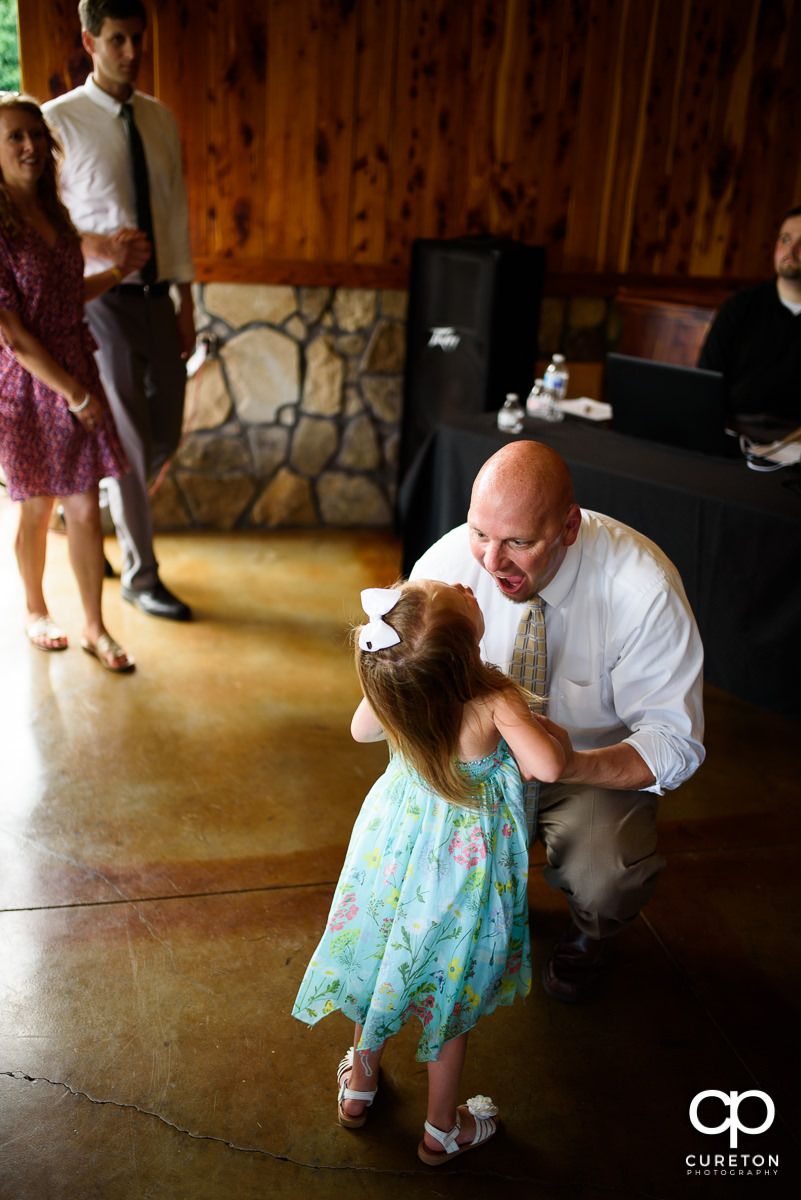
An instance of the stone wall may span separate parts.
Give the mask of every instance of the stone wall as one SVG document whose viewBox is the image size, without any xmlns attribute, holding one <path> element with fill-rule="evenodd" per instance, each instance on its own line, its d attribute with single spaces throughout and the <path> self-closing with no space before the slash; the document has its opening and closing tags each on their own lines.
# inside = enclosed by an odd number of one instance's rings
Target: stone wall
<svg viewBox="0 0 801 1200">
<path fill-rule="evenodd" d="M 232 529 L 237 528 L 390 526 L 393 521 L 405 351 L 406 292 L 211 283 L 195 289 L 197 331 L 215 338 L 219 353 L 205 360 L 187 382 L 184 440 L 152 496 L 156 528 Z M 620 333 L 612 300 L 544 298 L 539 336 L 540 355 L 547 358 L 558 349 L 571 361 L 601 361 Z"/>
<path fill-rule="evenodd" d="M 301 288 L 239 284 L 210 284 L 196 288 L 196 322 L 199 333 L 215 337 L 220 352 L 203 363 L 187 383 L 184 438 L 152 498 L 157 528 L 193 527 L 222 529 L 291 526 L 390 526 L 395 495 L 405 340 L 406 292 L 353 289 Z"/>
</svg>

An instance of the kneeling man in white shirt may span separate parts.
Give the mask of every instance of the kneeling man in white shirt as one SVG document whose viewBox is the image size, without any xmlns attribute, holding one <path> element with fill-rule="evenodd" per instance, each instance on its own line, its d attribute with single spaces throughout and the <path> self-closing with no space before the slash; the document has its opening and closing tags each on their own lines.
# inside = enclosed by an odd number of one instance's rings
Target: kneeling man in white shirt
<svg viewBox="0 0 801 1200">
<path fill-rule="evenodd" d="M 635 918 L 652 894 L 665 861 L 656 852 L 657 797 L 688 779 L 703 761 L 702 644 L 678 571 L 653 542 L 607 516 L 578 508 L 567 466 L 555 451 L 537 442 L 517 441 L 505 446 L 486 462 L 475 480 L 467 523 L 447 533 L 415 563 L 411 578 L 431 578 L 471 587 L 484 614 L 486 630 L 482 645 L 483 657 L 509 673 L 519 621 L 528 601 L 539 595 L 543 599 L 547 647 L 546 724 L 566 749 L 567 766 L 559 783 L 541 786 L 535 828 L 547 851 L 546 881 L 566 895 L 571 921 L 545 964 L 542 983 L 548 993 L 569 1003 L 593 994 L 606 975 L 610 939 Z"/>
</svg>

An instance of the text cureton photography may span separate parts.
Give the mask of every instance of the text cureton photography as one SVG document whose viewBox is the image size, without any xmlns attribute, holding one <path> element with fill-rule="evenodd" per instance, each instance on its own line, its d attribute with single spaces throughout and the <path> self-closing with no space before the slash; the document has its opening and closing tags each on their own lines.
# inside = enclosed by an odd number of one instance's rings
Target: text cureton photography
<svg viewBox="0 0 801 1200">
<path fill-rule="evenodd" d="M 740 1176 L 778 1176 L 779 1155 L 768 1151 L 754 1152 L 738 1151 L 739 1135 L 754 1136 L 766 1133 L 772 1127 L 775 1117 L 775 1104 L 765 1092 L 754 1089 L 740 1093 L 709 1089 L 695 1095 L 689 1109 L 690 1122 L 698 1132 L 708 1135 L 728 1134 L 729 1152 L 690 1153 L 685 1158 L 687 1176 L 733 1175 Z M 744 1118 L 739 1114 L 745 1104 Z M 720 1105 L 725 1113 L 721 1121 Z"/>
</svg>

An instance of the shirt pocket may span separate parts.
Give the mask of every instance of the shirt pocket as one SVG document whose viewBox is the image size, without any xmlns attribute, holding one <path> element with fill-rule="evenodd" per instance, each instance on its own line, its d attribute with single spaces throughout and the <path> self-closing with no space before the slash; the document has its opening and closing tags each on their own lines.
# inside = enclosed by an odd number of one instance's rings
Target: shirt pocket
<svg viewBox="0 0 801 1200">
<path fill-rule="evenodd" d="M 556 710 L 552 715 L 557 722 L 585 731 L 606 729 L 619 723 L 611 703 L 611 689 L 608 679 L 603 677 L 581 683 L 562 677 L 554 693 L 557 701 Z"/>
</svg>

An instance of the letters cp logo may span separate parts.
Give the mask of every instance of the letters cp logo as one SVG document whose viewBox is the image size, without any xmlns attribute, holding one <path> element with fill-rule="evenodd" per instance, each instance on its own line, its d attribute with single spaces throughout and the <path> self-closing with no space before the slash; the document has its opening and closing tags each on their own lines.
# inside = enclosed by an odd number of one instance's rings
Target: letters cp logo
<svg viewBox="0 0 801 1200">
<path fill-rule="evenodd" d="M 717 1134 L 730 1129 L 730 1149 L 736 1149 L 738 1144 L 738 1135 L 740 1131 L 751 1134 L 763 1133 L 772 1125 L 775 1114 L 775 1107 L 771 1098 L 764 1091 L 752 1090 L 741 1093 L 735 1092 L 726 1093 L 712 1089 L 697 1094 L 690 1105 L 689 1114 L 692 1125 L 700 1132 L 707 1134 Z M 702 1124 L 698 1116 L 698 1109 L 702 1101 L 709 1097 L 714 1097 L 721 1101 L 723 1105 L 729 1109 L 729 1115 L 720 1125 L 713 1127 Z M 764 1122 L 758 1126 L 746 1126 L 739 1121 L 739 1109 L 741 1102 L 750 1097 L 758 1097 L 765 1106 L 766 1114 Z"/>
</svg>

